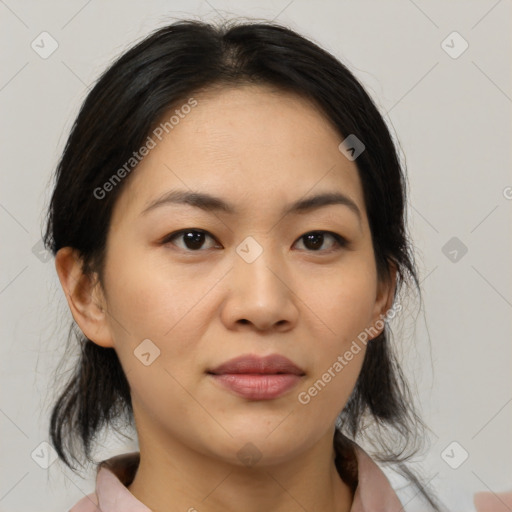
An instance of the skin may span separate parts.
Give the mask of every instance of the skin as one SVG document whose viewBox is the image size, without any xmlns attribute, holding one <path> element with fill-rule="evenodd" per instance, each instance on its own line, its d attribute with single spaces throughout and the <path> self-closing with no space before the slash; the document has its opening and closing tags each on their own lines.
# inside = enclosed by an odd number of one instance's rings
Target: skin
<svg viewBox="0 0 512 512">
<path fill-rule="evenodd" d="M 354 496 L 336 472 L 332 442 L 335 421 L 354 387 L 363 361 L 366 346 L 306 406 L 298 402 L 298 392 L 307 391 L 366 328 L 371 327 L 391 307 L 395 281 L 378 279 L 371 236 L 357 167 L 337 149 L 343 139 L 320 111 L 303 98 L 261 86 L 244 86 L 210 91 L 195 96 L 199 104 L 148 154 L 131 175 L 115 205 L 108 235 L 104 283 L 82 274 L 78 255 L 70 247 L 61 249 L 56 256 L 56 268 L 75 321 L 87 337 L 102 347 L 114 347 L 129 381 L 141 456 L 140 468 L 128 490 L 153 510 L 249 511 L 348 511 Z M 247 400 L 214 383 L 206 371 L 236 356 L 247 354 L 283 354 L 305 371 L 299 385 L 274 400 Z M 142 214 L 148 203 L 174 188 L 206 192 L 219 196 L 236 206 L 238 213 L 208 212 L 189 205 L 168 204 Z M 282 216 L 282 206 L 322 191 L 338 191 L 350 197 L 360 209 L 360 219 L 346 205 L 328 205 L 305 213 Z M 188 227 L 207 231 L 202 247 L 193 251 L 181 236 L 163 244 L 164 236 Z M 302 236 L 317 229 L 337 233 L 348 240 L 348 245 L 340 248 L 328 233 L 317 251 Z M 254 262 L 248 263 L 235 252 L 238 245 L 250 235 L 264 250 Z M 151 339 L 161 354 L 147 367 L 133 353 L 144 339 Z M 255 446 L 262 458 L 250 467 L 236 455 L 248 442 Z"/>
</svg>

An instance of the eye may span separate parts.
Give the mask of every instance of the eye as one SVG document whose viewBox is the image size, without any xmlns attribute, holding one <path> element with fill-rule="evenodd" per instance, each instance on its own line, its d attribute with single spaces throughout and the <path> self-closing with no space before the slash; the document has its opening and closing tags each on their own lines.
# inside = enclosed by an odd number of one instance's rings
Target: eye
<svg viewBox="0 0 512 512">
<path fill-rule="evenodd" d="M 168 235 L 162 240 L 162 244 L 172 243 L 181 249 L 198 252 L 204 244 L 205 238 L 215 239 L 204 230 L 194 229 L 185 229 Z M 182 245 L 172 242 L 176 239 L 183 241 Z M 209 246 L 205 249 L 211 248 Z"/>
<path fill-rule="evenodd" d="M 330 252 L 337 249 L 344 247 L 348 244 L 347 240 L 338 234 L 327 231 L 312 231 L 305 234 L 300 237 L 299 241 L 305 240 L 303 244 L 310 252 Z M 322 251 L 318 251 L 324 243 L 326 236 L 332 240 L 334 240 L 334 243 L 331 243 L 331 247 Z"/>
<path fill-rule="evenodd" d="M 205 231 L 200 229 L 195 229 L 189 228 L 172 233 L 166 236 L 161 243 L 164 244 L 171 243 L 181 249 L 186 251 L 197 252 L 219 246 L 211 245 L 205 248 L 204 245 L 207 238 L 215 242 L 215 238 Z M 311 231 L 301 236 L 297 241 L 303 241 L 303 244 L 308 252 L 331 252 L 348 245 L 347 240 L 341 236 L 335 233 L 327 231 Z M 326 237 L 331 240 L 331 245 L 326 249 L 321 247 L 325 244 Z M 175 243 L 176 240 L 182 243 Z"/>
</svg>

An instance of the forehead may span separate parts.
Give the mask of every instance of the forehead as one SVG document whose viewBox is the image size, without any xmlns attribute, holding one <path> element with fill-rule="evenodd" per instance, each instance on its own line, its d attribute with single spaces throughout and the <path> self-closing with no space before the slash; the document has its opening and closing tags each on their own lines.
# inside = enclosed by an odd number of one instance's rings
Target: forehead
<svg viewBox="0 0 512 512">
<path fill-rule="evenodd" d="M 127 215 L 126 209 L 142 211 L 149 200 L 162 193 L 175 188 L 206 192 L 224 197 L 243 208 L 245 203 L 250 209 L 256 205 L 270 209 L 291 202 L 317 189 L 339 191 L 351 197 L 364 213 L 363 195 L 356 165 L 345 157 L 338 148 L 343 137 L 320 110 L 305 98 L 265 86 L 250 85 L 209 90 L 193 96 L 196 103 L 194 107 L 181 109 L 179 104 L 164 115 L 155 126 L 160 126 L 160 139 L 150 133 L 155 145 L 134 170 L 115 207 Z"/>
</svg>

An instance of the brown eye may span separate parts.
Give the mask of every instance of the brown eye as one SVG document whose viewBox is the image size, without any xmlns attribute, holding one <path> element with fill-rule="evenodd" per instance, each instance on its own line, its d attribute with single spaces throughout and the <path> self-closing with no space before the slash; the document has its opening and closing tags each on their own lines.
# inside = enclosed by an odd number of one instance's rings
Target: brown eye
<svg viewBox="0 0 512 512">
<path fill-rule="evenodd" d="M 326 251 L 328 252 L 345 246 L 347 242 L 345 239 L 338 234 L 326 231 L 312 231 L 301 236 L 298 241 L 303 240 L 303 244 L 308 251 L 319 252 Z M 327 248 L 321 249 L 326 240 L 331 240 L 331 244 Z"/>
<path fill-rule="evenodd" d="M 202 249 L 206 239 L 214 240 L 214 238 L 205 231 L 194 229 L 186 229 L 168 235 L 161 243 L 171 243 L 182 249 L 196 252 Z M 182 244 L 174 243 L 174 240 L 178 240 L 182 242 Z M 207 250 L 212 247 L 206 247 Z"/>
</svg>

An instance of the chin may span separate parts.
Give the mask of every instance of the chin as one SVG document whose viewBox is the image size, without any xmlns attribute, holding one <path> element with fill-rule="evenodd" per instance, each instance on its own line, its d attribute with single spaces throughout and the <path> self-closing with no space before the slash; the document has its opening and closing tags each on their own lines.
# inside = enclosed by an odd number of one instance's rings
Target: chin
<svg viewBox="0 0 512 512">
<path fill-rule="evenodd" d="M 256 467 L 277 465 L 291 460 L 297 456 L 309 446 L 314 444 L 314 439 L 309 440 L 304 437 L 304 431 L 299 432 L 295 435 L 289 432 L 283 432 L 280 436 L 275 430 L 264 428 L 258 430 L 253 428 L 251 431 L 244 430 L 238 435 L 231 431 L 233 438 L 226 439 L 220 443 L 215 443 L 216 449 L 216 456 L 223 458 L 227 462 L 243 467 Z"/>
</svg>

